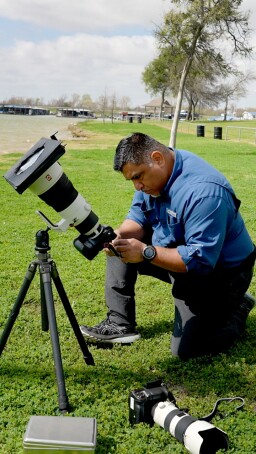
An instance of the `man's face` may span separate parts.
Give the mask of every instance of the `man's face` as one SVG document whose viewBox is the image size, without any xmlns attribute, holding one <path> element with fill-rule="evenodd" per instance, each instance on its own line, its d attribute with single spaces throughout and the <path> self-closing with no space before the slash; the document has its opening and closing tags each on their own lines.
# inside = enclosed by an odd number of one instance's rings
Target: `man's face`
<svg viewBox="0 0 256 454">
<path fill-rule="evenodd" d="M 136 190 L 141 191 L 147 194 L 154 196 L 158 196 L 166 184 L 169 177 L 166 167 L 163 163 L 161 159 L 152 159 L 152 163 L 145 163 L 138 165 L 132 163 L 128 163 L 124 165 L 122 172 L 125 178 L 132 181 Z"/>
</svg>

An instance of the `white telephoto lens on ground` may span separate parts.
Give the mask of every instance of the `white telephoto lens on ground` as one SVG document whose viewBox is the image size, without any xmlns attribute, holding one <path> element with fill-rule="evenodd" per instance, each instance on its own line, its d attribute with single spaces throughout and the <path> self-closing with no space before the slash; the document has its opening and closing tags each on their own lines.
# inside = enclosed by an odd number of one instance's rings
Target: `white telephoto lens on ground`
<svg viewBox="0 0 256 454">
<path fill-rule="evenodd" d="M 206 421 L 193 418 L 182 410 L 177 408 L 172 402 L 166 401 L 164 402 L 160 402 L 153 407 L 152 412 L 153 421 L 158 424 L 172 435 L 185 446 L 188 451 L 192 454 L 214 454 L 221 449 L 228 449 L 228 438 L 226 433 Z"/>
</svg>

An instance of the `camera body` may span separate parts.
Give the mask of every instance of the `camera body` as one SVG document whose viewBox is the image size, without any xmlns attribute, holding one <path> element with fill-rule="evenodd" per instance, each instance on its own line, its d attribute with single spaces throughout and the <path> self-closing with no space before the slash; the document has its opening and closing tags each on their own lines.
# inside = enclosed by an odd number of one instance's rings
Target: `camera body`
<svg viewBox="0 0 256 454">
<path fill-rule="evenodd" d="M 88 237 L 82 234 L 74 240 L 73 244 L 77 250 L 89 260 L 92 260 L 104 247 L 108 247 L 109 243 L 117 236 L 111 226 L 101 225 L 101 231 L 96 236 Z"/>
<path fill-rule="evenodd" d="M 175 399 L 172 393 L 168 389 L 166 385 L 160 380 L 158 380 L 151 382 L 147 383 L 145 387 L 140 389 L 136 389 L 131 392 L 129 398 L 129 420 L 132 425 L 144 422 L 152 426 L 154 423 L 152 412 L 153 407 L 160 402 L 168 400 L 175 403 Z"/>
</svg>

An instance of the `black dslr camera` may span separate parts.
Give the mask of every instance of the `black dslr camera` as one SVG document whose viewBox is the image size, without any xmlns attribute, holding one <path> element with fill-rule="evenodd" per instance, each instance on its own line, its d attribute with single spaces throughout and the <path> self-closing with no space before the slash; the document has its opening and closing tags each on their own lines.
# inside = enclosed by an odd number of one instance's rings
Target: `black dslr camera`
<svg viewBox="0 0 256 454">
<path fill-rule="evenodd" d="M 144 422 L 152 426 L 154 423 L 152 412 L 153 407 L 160 402 L 168 400 L 175 403 L 175 399 L 172 393 L 168 389 L 166 385 L 160 380 L 155 381 L 147 383 L 145 388 L 137 389 L 132 391 L 129 397 L 129 420 L 132 425 Z"/>
</svg>

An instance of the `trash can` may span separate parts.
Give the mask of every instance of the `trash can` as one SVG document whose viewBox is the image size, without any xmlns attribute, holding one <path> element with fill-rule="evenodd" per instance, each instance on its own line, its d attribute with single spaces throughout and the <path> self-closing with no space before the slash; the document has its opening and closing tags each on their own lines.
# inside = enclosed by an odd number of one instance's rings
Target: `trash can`
<svg viewBox="0 0 256 454">
<path fill-rule="evenodd" d="M 222 137 L 222 127 L 214 127 L 214 139 L 220 139 L 221 141 Z"/>
<path fill-rule="evenodd" d="M 137 121 L 139 123 L 143 122 L 142 121 L 142 117 L 140 116 L 138 116 Z"/>
<path fill-rule="evenodd" d="M 133 123 L 133 118 L 134 117 L 130 116 L 128 118 L 129 123 Z"/>
<path fill-rule="evenodd" d="M 205 126 L 203 125 L 198 125 L 197 128 L 197 137 L 204 137 L 205 135 Z"/>
</svg>

